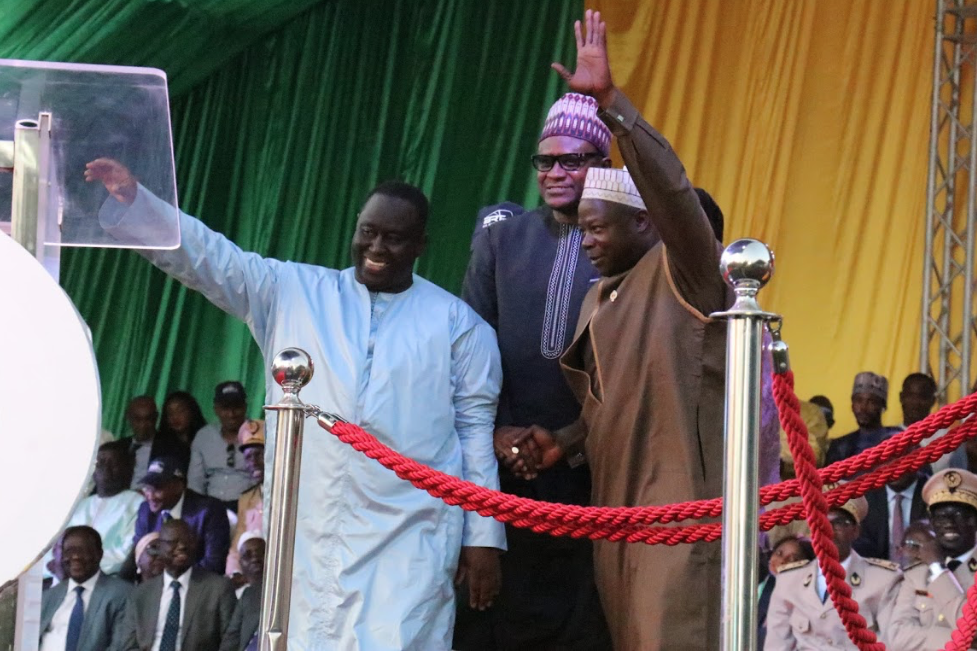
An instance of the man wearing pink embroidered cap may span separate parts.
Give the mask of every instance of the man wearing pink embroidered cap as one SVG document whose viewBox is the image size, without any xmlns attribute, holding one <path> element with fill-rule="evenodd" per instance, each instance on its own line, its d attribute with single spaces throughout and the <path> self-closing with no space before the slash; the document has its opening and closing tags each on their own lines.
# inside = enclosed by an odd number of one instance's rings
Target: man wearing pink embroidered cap
<svg viewBox="0 0 977 651">
<path fill-rule="evenodd" d="M 570 92 L 553 103 L 544 122 L 532 162 L 543 206 L 528 211 L 513 203 L 503 203 L 484 208 L 478 214 L 462 298 L 497 331 L 503 363 L 504 378 L 495 425 L 495 450 L 504 463 L 526 463 L 512 452 L 514 438 L 534 426 L 556 430 L 575 422 L 581 408 L 561 375 L 558 358 L 572 338 L 583 297 L 599 276 L 581 250 L 582 234 L 577 227 L 577 208 L 588 169 L 608 165 L 611 133 L 597 115 L 597 103 L 592 97 Z M 502 556 L 503 581 L 498 602 L 490 611 L 479 614 L 460 602 L 453 648 L 462 651 L 514 650 L 551 648 L 604 651 L 610 644 L 593 580 L 592 545 L 588 540 L 557 539 L 507 526 L 508 552 Z M 551 502 L 589 504 L 590 470 L 577 459 L 543 471 L 521 465 L 516 469 L 525 479 L 500 465 L 501 488 L 508 493 Z"/>
<path fill-rule="evenodd" d="M 612 81 L 605 40 L 606 27 L 598 13 L 586 11 L 586 29 L 576 22 L 577 59 L 575 73 L 553 64 L 572 90 L 595 98 L 599 116 L 614 133 L 628 170 L 590 169 L 578 210 L 583 249 L 603 277 L 585 296 L 575 337 L 560 360 L 569 384 L 583 407 L 577 425 L 550 433 L 537 431 L 523 445 L 539 445 L 537 461 L 545 468 L 583 442 L 592 474 L 594 503 L 603 506 L 660 505 L 721 496 L 722 481 L 726 324 L 708 316 L 732 305 L 732 294 L 718 272 L 721 246 L 680 160 L 665 138 L 646 122 Z M 594 546 L 596 581 L 616 651 L 683 651 L 720 648 L 720 544 L 698 543 L 672 547 L 597 541 Z"/>
</svg>

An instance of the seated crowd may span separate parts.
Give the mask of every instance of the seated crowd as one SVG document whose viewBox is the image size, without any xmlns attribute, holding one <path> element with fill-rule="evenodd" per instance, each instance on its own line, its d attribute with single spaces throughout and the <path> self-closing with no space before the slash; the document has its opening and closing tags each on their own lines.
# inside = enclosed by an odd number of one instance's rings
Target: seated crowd
<svg viewBox="0 0 977 651">
<path fill-rule="evenodd" d="M 131 399 L 125 415 L 132 435 L 100 445 L 93 475 L 94 491 L 80 502 L 47 561 L 48 576 L 42 598 L 40 650 L 47 651 L 211 650 L 232 651 L 256 649 L 265 549 L 263 534 L 264 421 L 246 419 L 247 396 L 240 382 L 223 382 L 216 387 L 214 409 L 220 423 L 207 426 L 198 402 L 187 392 L 175 392 L 166 398 L 161 419 L 154 400 L 146 395 Z"/>
<path fill-rule="evenodd" d="M 265 547 L 262 535 L 265 422 L 246 419 L 247 397 L 240 382 L 224 382 L 217 386 L 213 405 L 220 424 L 205 425 L 199 404 L 185 391 L 167 397 L 161 420 L 152 397 L 133 397 L 125 413 L 132 435 L 100 445 L 95 465 L 93 493 L 81 501 L 47 563 L 52 575 L 43 595 L 41 650 L 62 649 L 218 649 L 230 651 L 256 648 Z M 923 471 L 907 474 L 828 512 L 840 558 L 861 613 L 890 649 L 939 649 L 948 641 L 977 568 L 977 470 L 977 444 L 968 443 Z M 799 521 L 772 530 L 765 538 L 759 595 L 759 649 L 854 648 L 827 594 L 827 585 L 815 559 L 805 522 Z M 855 377 L 851 402 L 858 429 L 842 436 L 828 437 L 835 420 L 832 403 L 821 395 L 801 405 L 819 465 L 849 458 L 928 416 L 935 404 L 936 385 L 930 377 L 916 372 L 905 379 L 899 396 L 904 422 L 895 428 L 881 425 L 888 398 L 888 380 L 871 372 Z M 786 480 L 794 475 L 786 443 L 782 444 L 781 475 Z"/>
<path fill-rule="evenodd" d="M 830 508 L 828 516 L 848 585 L 867 624 L 892 651 L 924 651 L 942 649 L 950 639 L 977 569 L 977 462 L 977 445 L 972 440 L 919 472 L 908 473 L 841 506 Z M 810 532 L 804 520 L 772 529 L 765 539 L 759 596 L 759 648 L 771 651 L 834 648 L 855 649 L 827 593 L 827 586 L 810 543 Z M 881 442 L 926 417 L 936 404 L 936 383 L 926 374 L 914 373 L 905 378 L 899 397 L 903 419 L 899 426 L 884 426 L 881 419 L 888 405 L 888 380 L 880 375 L 867 372 L 856 375 L 850 403 L 859 429 L 841 436 L 828 437 L 834 422 L 833 404 L 823 395 L 801 403 L 801 410 L 819 466 L 845 460 Z M 781 478 L 794 477 L 792 461 L 782 432 Z"/>
</svg>

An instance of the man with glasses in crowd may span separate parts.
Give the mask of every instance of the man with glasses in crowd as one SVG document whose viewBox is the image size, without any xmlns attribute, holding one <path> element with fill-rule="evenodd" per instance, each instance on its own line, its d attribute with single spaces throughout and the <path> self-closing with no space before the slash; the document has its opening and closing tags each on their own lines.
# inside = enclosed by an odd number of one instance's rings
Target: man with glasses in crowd
<svg viewBox="0 0 977 651">
<path fill-rule="evenodd" d="M 928 506 L 935 540 L 925 539 L 919 550 L 921 562 L 906 569 L 895 603 L 884 641 L 890 648 L 908 651 L 933 651 L 944 648 L 950 640 L 966 598 L 966 591 L 973 585 L 977 562 L 977 476 L 964 470 L 950 469 L 936 473 L 923 487 L 923 498 Z"/>
<path fill-rule="evenodd" d="M 242 383 L 235 381 L 225 381 L 216 386 L 214 400 L 214 410 L 220 425 L 208 424 L 198 432 L 193 441 L 188 479 L 188 486 L 196 492 L 213 497 L 224 503 L 225 508 L 236 513 L 239 496 L 254 484 L 250 473 L 245 468 L 243 454 L 237 447 L 238 431 L 245 421 L 247 412 L 247 397 Z"/>
<path fill-rule="evenodd" d="M 496 455 L 532 476 L 537 472 L 512 453 L 514 437 L 534 425 L 556 431 L 575 422 L 581 409 L 562 376 L 558 359 L 572 338 L 584 296 L 599 275 L 581 250 L 582 235 L 577 225 L 577 208 L 589 168 L 609 165 L 610 131 L 597 117 L 597 102 L 588 96 L 568 92 L 550 107 L 532 161 L 543 205 L 530 211 L 509 202 L 490 206 L 479 211 L 471 246 L 471 255 L 461 297 L 497 331 L 503 366 L 503 384 L 495 426 Z M 591 542 L 584 539 L 554 538 L 507 526 L 508 553 L 502 556 L 503 583 L 499 602 L 491 613 L 481 614 L 460 603 L 454 648 L 464 651 L 525 648 L 606 649 L 610 646 L 593 577 Z M 589 504 L 591 479 L 586 464 L 562 462 L 530 479 L 519 478 L 503 467 L 500 472 L 502 491 L 549 502 Z"/>
<path fill-rule="evenodd" d="M 140 490 L 139 480 L 147 472 L 150 461 L 163 456 L 173 456 L 190 461 L 190 450 L 188 444 L 178 438 L 162 435 L 158 432 L 159 413 L 155 400 L 152 396 L 142 395 L 131 398 L 124 415 L 132 435 L 120 439 L 128 448 L 134 460 L 134 465 L 130 488 Z"/>
</svg>

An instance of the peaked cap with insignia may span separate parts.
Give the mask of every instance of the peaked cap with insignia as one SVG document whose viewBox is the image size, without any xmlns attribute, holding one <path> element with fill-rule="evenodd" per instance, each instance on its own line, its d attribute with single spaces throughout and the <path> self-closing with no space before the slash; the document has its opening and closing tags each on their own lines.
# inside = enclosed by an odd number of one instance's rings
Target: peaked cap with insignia
<svg viewBox="0 0 977 651">
<path fill-rule="evenodd" d="M 925 484 L 922 491 L 922 498 L 929 508 L 941 503 L 957 503 L 964 504 L 977 510 L 977 475 L 961 469 L 951 468 L 936 473 Z"/>
</svg>

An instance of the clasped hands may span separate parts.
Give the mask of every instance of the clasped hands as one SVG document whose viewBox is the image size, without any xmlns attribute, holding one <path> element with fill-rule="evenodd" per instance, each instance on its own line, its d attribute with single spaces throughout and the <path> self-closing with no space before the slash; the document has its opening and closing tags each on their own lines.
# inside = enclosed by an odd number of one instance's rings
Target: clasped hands
<svg viewBox="0 0 977 651">
<path fill-rule="evenodd" d="M 503 426 L 496 428 L 494 436 L 494 449 L 499 460 L 516 476 L 528 480 L 536 478 L 540 471 L 552 467 L 564 454 L 550 431 L 537 425 L 527 427 L 513 426 Z"/>
</svg>

